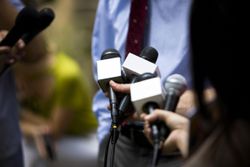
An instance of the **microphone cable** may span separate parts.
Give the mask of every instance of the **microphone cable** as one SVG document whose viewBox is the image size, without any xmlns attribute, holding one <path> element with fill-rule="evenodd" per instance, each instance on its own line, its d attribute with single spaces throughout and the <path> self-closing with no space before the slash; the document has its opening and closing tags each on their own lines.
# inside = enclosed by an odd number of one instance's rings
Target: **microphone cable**
<svg viewBox="0 0 250 167">
<path fill-rule="evenodd" d="M 109 86 L 110 105 L 111 107 L 111 116 L 112 120 L 111 127 L 110 141 L 112 145 L 110 160 L 110 167 L 113 167 L 114 164 L 115 152 L 116 143 L 119 137 L 120 130 L 119 129 L 119 112 L 117 108 L 117 98 L 115 93 L 111 86 L 110 88 Z"/>
</svg>

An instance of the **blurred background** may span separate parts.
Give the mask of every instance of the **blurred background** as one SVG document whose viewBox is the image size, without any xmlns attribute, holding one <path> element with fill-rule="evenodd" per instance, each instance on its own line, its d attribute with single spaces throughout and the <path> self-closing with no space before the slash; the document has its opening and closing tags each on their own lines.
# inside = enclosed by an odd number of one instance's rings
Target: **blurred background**
<svg viewBox="0 0 250 167">
<path fill-rule="evenodd" d="M 35 6 L 38 8 L 49 7 L 53 9 L 56 15 L 55 19 L 52 23 L 44 32 L 50 48 L 51 49 L 56 52 L 61 50 L 72 57 L 79 62 L 82 71 L 86 77 L 89 81 L 88 84 L 92 94 L 93 95 L 97 89 L 97 85 L 94 81 L 92 74 L 91 53 L 91 39 L 92 31 L 97 4 L 99 0 L 22 0 L 26 5 L 30 5 Z"/>
<path fill-rule="evenodd" d="M 29 135 L 24 139 L 25 167 L 64 167 L 69 166 L 76 167 L 80 166 L 91 167 L 95 167 L 98 147 L 98 143 L 95 134 L 95 128 L 93 133 L 88 133 L 85 125 L 79 123 L 81 122 L 96 128 L 96 122 L 90 120 L 93 119 L 88 113 L 94 114 L 91 111 L 91 102 L 88 102 L 88 93 L 92 98 L 98 87 L 93 78 L 92 72 L 91 51 L 91 38 L 97 4 L 99 0 L 22 0 L 26 6 L 31 6 L 35 7 L 39 10 L 46 7 L 51 8 L 55 14 L 55 18 L 51 24 L 46 30 L 42 32 L 44 36 L 50 52 L 53 53 L 63 53 L 70 56 L 72 58 L 79 64 L 81 72 L 81 76 L 84 80 L 84 86 L 88 89 L 82 88 L 82 95 L 79 95 L 80 90 L 76 87 L 72 86 L 68 86 L 70 94 L 74 89 L 77 93 L 73 95 L 64 93 L 64 97 L 69 97 L 60 102 L 64 105 L 60 106 L 65 108 L 65 103 L 71 103 L 67 106 L 74 106 L 77 111 L 84 110 L 85 114 L 85 117 L 79 115 L 80 113 L 76 116 L 82 118 L 78 124 L 73 121 L 74 125 L 78 127 L 77 132 L 83 131 L 85 135 L 79 135 L 76 132 L 73 136 L 66 131 L 61 140 L 56 140 L 57 142 L 58 161 L 50 163 L 50 161 L 46 161 L 40 156 L 38 154 L 37 148 L 35 148 L 34 140 L 36 140 L 37 131 L 43 125 L 52 120 L 53 122 L 53 113 L 57 111 L 46 111 L 47 113 L 46 117 L 40 114 L 44 107 L 51 104 L 45 100 L 41 101 L 40 98 L 34 102 L 34 98 L 31 98 L 33 102 L 28 104 L 29 109 L 35 109 L 27 115 L 21 119 L 30 118 L 37 117 L 39 121 L 44 118 L 46 118 L 39 127 L 34 124 L 28 127 L 31 129 L 31 127 L 37 129 L 32 131 L 33 142 L 29 142 Z M 27 94 L 32 88 L 37 89 L 40 85 L 44 85 L 41 81 L 48 82 L 43 78 L 39 80 L 38 73 L 32 71 L 30 72 L 37 76 L 31 81 L 29 76 L 25 79 L 20 79 L 26 81 L 28 86 L 23 92 Z M 45 84 L 44 90 L 40 88 L 40 92 L 50 91 L 49 86 Z M 26 128 L 22 126 L 22 130 L 26 133 L 29 134 Z M 77 100 L 70 102 L 74 95 Z M 72 71 L 65 67 L 64 72 Z M 23 108 L 27 107 L 24 102 Z M 40 103 L 42 107 L 38 108 Z M 41 130 L 40 134 L 44 134 Z M 23 84 L 18 84 L 23 87 Z M 31 85 L 38 85 L 37 87 Z"/>
</svg>

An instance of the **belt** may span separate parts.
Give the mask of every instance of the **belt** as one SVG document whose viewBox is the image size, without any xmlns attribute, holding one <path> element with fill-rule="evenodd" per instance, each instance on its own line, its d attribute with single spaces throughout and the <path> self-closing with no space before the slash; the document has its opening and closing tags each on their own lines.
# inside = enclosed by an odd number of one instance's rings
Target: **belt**
<svg viewBox="0 0 250 167">
<path fill-rule="evenodd" d="M 146 137 L 143 132 L 144 126 L 144 122 L 140 121 L 135 121 L 131 122 L 127 122 L 121 126 L 121 135 L 122 135 L 129 139 L 139 146 L 145 147 L 152 148 L 152 144 L 150 143 Z"/>
</svg>

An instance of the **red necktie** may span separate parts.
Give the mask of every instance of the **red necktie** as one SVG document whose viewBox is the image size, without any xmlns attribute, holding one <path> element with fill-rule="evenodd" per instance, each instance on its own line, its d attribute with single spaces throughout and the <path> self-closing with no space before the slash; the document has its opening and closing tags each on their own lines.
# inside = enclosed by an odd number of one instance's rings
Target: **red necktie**
<svg viewBox="0 0 250 167">
<path fill-rule="evenodd" d="M 131 7 L 129 19 L 129 25 L 127 38 L 126 45 L 126 53 L 125 58 L 129 52 L 133 53 L 134 54 L 139 55 L 143 47 L 144 41 L 145 29 L 146 19 L 148 8 L 148 0 L 132 0 L 131 5 Z"/>
</svg>

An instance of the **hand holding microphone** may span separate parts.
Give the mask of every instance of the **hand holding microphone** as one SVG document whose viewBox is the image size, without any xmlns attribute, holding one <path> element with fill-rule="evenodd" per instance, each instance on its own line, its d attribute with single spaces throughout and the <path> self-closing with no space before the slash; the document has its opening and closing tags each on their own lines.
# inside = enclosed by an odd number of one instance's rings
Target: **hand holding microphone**
<svg viewBox="0 0 250 167">
<path fill-rule="evenodd" d="M 152 138 L 151 134 L 152 134 L 151 124 L 154 122 L 159 121 L 159 120 L 164 122 L 169 129 L 171 129 L 171 130 L 167 138 L 163 141 L 162 146 L 162 153 L 164 154 L 168 154 L 173 152 L 179 149 L 183 157 L 186 157 L 188 154 L 188 147 L 189 131 L 190 123 L 189 119 L 185 117 L 175 113 L 160 109 L 156 109 L 152 114 L 147 115 L 143 115 L 142 119 L 143 118 L 145 122 L 144 127 L 144 132 L 148 140 L 152 142 Z"/>
<path fill-rule="evenodd" d="M 14 26 L 12 28 L 0 43 L 0 46 L 6 46 L 12 48 L 21 38 L 26 45 L 38 34 L 43 30 L 50 25 L 54 18 L 54 14 L 52 10 L 48 8 L 44 8 L 39 12 L 34 9 L 35 8 L 28 7 L 24 7 L 18 14 L 16 18 Z M 0 75 L 4 73 L 4 71 L 6 71 L 10 65 L 14 64 L 17 59 L 21 57 L 22 56 L 16 56 L 8 57 L 4 56 L 4 58 L 1 54 L 1 60 L 2 58 L 6 62 L 1 69 L 0 74 Z"/>
<path fill-rule="evenodd" d="M 111 131 L 112 143 L 116 143 L 117 140 L 119 135 L 118 129 L 119 121 L 119 111 L 117 110 L 118 100 L 117 95 L 109 84 L 110 81 L 113 80 L 117 82 L 123 82 L 123 78 L 124 78 L 122 71 L 121 62 L 121 57 L 118 51 L 114 49 L 107 49 L 105 50 L 104 50 L 101 56 L 101 60 L 97 60 L 97 77 L 98 83 L 103 92 L 107 94 L 108 91 L 111 110 L 111 116 L 112 120 L 111 127 Z"/>
<path fill-rule="evenodd" d="M 155 122 L 164 121 L 164 127 L 161 122 L 160 130 L 160 140 L 164 142 L 163 147 L 163 151 L 168 153 L 176 150 L 176 148 L 179 148 L 183 156 L 187 156 L 188 135 L 189 123 L 188 119 L 180 115 L 173 113 L 176 109 L 180 97 L 186 89 L 187 85 L 186 81 L 184 77 L 178 74 L 173 74 L 165 79 L 163 83 L 165 97 L 164 100 L 164 110 L 160 109 L 153 110 L 155 111 L 148 115 L 147 116 L 143 115 L 143 119 L 145 120 L 145 132 L 147 137 L 150 138 L 152 131 L 150 125 Z"/>
</svg>

